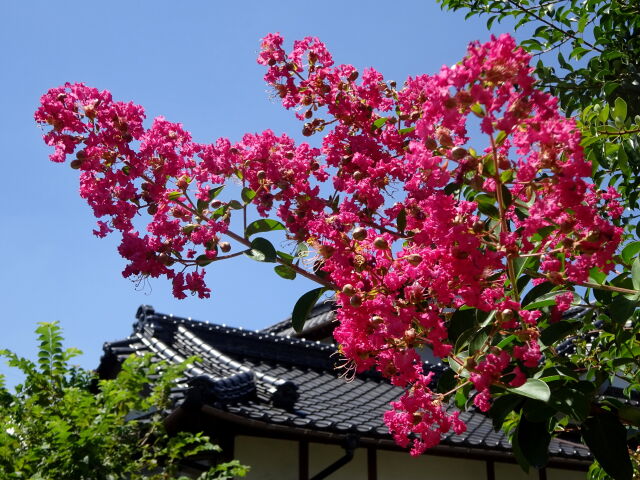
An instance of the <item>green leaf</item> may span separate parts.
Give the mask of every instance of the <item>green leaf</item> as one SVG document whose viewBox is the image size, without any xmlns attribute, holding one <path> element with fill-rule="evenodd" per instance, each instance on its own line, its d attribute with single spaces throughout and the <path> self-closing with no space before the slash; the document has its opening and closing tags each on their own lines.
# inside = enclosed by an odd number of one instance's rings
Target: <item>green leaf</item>
<svg viewBox="0 0 640 480">
<path fill-rule="evenodd" d="M 401 135 L 405 135 L 413 132 L 414 130 L 415 132 L 415 127 L 406 127 L 408 128 L 403 128 L 397 131 Z"/>
<path fill-rule="evenodd" d="M 221 193 L 224 188 L 224 185 L 221 186 L 217 187 L 216 187 L 209 190 L 208 195 L 210 201 L 214 199 Z"/>
<path fill-rule="evenodd" d="M 281 251 L 277 251 L 277 254 L 280 259 L 289 264 L 291 264 L 295 258 L 294 256 L 287 253 Z"/>
<path fill-rule="evenodd" d="M 640 257 L 636 258 L 632 265 L 631 273 L 632 277 L 632 282 L 635 290 L 640 290 Z"/>
<path fill-rule="evenodd" d="M 533 287 L 523 298 L 522 303 L 521 301 L 522 306 L 525 306 L 541 296 L 551 291 L 555 286 L 549 282 L 545 282 L 540 284 Z"/>
<path fill-rule="evenodd" d="M 303 329 L 305 321 L 308 317 L 310 312 L 327 288 L 321 287 L 312 290 L 302 295 L 298 300 L 294 306 L 292 314 L 292 326 L 296 332 L 300 333 Z"/>
<path fill-rule="evenodd" d="M 248 225 L 245 231 L 245 236 L 248 238 L 257 233 L 274 231 L 281 230 L 285 230 L 285 226 L 280 222 L 275 220 L 269 219 L 261 219 L 253 222 Z"/>
<path fill-rule="evenodd" d="M 554 392 L 550 399 L 549 404 L 557 410 L 569 416 L 576 421 L 583 421 L 587 416 L 589 411 L 590 405 L 588 396 L 583 392 L 568 387 L 564 387 Z"/>
<path fill-rule="evenodd" d="M 507 394 L 498 397 L 494 400 L 488 413 L 488 416 L 492 419 L 493 427 L 496 432 L 500 431 L 503 424 L 508 414 L 517 409 L 525 400 L 519 395 Z"/>
<path fill-rule="evenodd" d="M 202 254 L 195 259 L 196 264 L 199 266 L 206 266 L 213 262 L 213 259 L 211 259 L 204 254 Z"/>
<path fill-rule="evenodd" d="M 542 295 L 534 300 L 532 303 L 530 303 L 523 308 L 525 310 L 529 310 L 538 309 L 556 304 L 556 296 L 569 292 L 568 290 L 558 290 Z M 579 298 L 575 292 L 572 292 L 574 297 L 574 303 L 579 303 Z"/>
<path fill-rule="evenodd" d="M 239 201 L 235 200 L 231 200 L 228 204 L 229 208 L 237 210 L 239 210 L 243 208 L 243 206 Z"/>
<path fill-rule="evenodd" d="M 380 117 L 373 122 L 373 125 L 374 129 L 378 129 L 382 127 L 388 120 L 388 118 L 384 117 Z"/>
<path fill-rule="evenodd" d="M 241 197 L 245 204 L 249 204 L 255 197 L 256 196 L 256 192 L 250 188 L 246 187 L 244 187 L 241 192 Z"/>
<path fill-rule="evenodd" d="M 244 254 L 257 261 L 264 262 L 275 262 L 276 260 L 277 253 L 273 245 L 266 239 L 262 237 L 257 237 L 251 242 L 251 246 L 249 250 Z"/>
<path fill-rule="evenodd" d="M 550 390 L 547 384 L 539 379 L 529 378 L 524 384 L 516 388 L 507 388 L 509 392 L 544 402 L 548 401 L 550 397 Z"/>
<path fill-rule="evenodd" d="M 631 480 L 633 476 L 633 468 L 629 456 L 627 444 L 627 431 L 614 414 L 603 410 L 596 416 L 588 417 L 581 426 L 582 437 L 596 459 L 603 469 L 616 480 Z"/>
<path fill-rule="evenodd" d="M 279 265 L 275 267 L 274 266 L 274 271 L 281 277 L 287 279 L 292 280 L 296 278 L 296 271 L 291 267 L 287 265 Z"/>
<path fill-rule="evenodd" d="M 624 99 L 617 97 L 614 104 L 614 109 L 612 113 L 613 119 L 622 122 L 626 121 L 627 114 L 627 105 Z"/>
<path fill-rule="evenodd" d="M 168 199 L 171 200 L 176 200 L 180 198 L 183 194 L 183 192 L 179 191 L 172 191 L 167 194 Z"/>
</svg>

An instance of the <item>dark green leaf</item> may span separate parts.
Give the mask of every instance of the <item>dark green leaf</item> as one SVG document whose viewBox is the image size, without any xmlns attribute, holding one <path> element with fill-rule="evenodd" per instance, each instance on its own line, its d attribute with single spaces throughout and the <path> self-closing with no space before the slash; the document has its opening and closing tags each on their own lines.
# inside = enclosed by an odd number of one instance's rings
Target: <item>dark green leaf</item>
<svg viewBox="0 0 640 480">
<path fill-rule="evenodd" d="M 397 227 L 400 232 L 404 232 L 404 231 L 406 227 L 406 211 L 403 207 L 399 212 L 397 218 Z"/>
<path fill-rule="evenodd" d="M 551 436 L 548 431 L 546 422 L 533 422 L 528 420 L 525 416 L 522 416 L 514 434 L 514 438 L 517 438 L 517 447 L 520 451 L 520 455 L 526 460 L 527 464 L 535 468 L 542 468 L 548 463 L 548 449 Z M 514 444 L 514 450 L 516 449 Z"/>
<path fill-rule="evenodd" d="M 569 387 L 565 387 L 553 392 L 549 402 L 552 407 L 565 414 L 570 416 L 574 421 L 583 421 L 587 416 L 589 411 L 590 405 L 588 396 L 583 392 Z"/>
<path fill-rule="evenodd" d="M 476 315 L 474 309 L 469 309 L 467 310 L 458 310 L 453 313 L 448 325 L 448 337 L 451 344 L 455 345 L 458 339 L 462 333 L 472 328 L 476 322 Z"/>
<path fill-rule="evenodd" d="M 232 209 L 239 210 L 243 208 L 243 206 L 239 201 L 235 200 L 230 200 L 232 201 L 228 202 L 228 207 Z"/>
<path fill-rule="evenodd" d="M 638 305 L 637 301 L 630 300 L 623 295 L 617 295 L 609 305 L 610 315 L 613 321 L 620 324 L 624 324 L 633 314 Z"/>
<path fill-rule="evenodd" d="M 546 346 L 550 346 L 560 340 L 565 338 L 579 327 L 579 323 L 575 322 L 560 321 L 551 325 L 541 332 L 540 341 Z"/>
<path fill-rule="evenodd" d="M 264 262 L 275 262 L 276 260 L 277 253 L 275 249 L 271 243 L 266 239 L 262 237 L 256 237 L 251 243 L 250 249 L 244 254 L 257 261 Z"/>
<path fill-rule="evenodd" d="M 604 411 L 595 416 L 588 417 L 583 423 L 581 429 L 582 437 L 596 459 L 603 469 L 616 480 L 631 480 L 633 476 L 633 468 L 629 456 L 627 444 L 627 431 L 616 416 L 609 412 Z"/>
<path fill-rule="evenodd" d="M 203 254 L 202 254 L 195 259 L 196 264 L 199 266 L 204 266 L 208 265 L 214 261 L 205 255 Z"/>
<path fill-rule="evenodd" d="M 302 330 L 311 310 L 325 291 L 328 290 L 324 287 L 320 287 L 312 290 L 302 295 L 295 304 L 292 314 L 292 326 L 296 332 L 300 333 Z"/>
</svg>

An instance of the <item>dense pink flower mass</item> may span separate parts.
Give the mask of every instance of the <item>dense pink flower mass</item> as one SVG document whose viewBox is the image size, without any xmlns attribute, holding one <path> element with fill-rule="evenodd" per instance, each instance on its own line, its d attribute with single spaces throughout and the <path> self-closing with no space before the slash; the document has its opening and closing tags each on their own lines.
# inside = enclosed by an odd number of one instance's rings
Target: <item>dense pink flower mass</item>
<svg viewBox="0 0 640 480">
<path fill-rule="evenodd" d="M 324 45 L 314 37 L 295 42 L 291 53 L 284 52 L 282 36 L 273 33 L 264 38 L 258 62 L 268 68 L 265 78 L 287 109 L 294 109 L 305 137 L 322 132 L 321 144 L 315 147 L 269 131 L 246 135 L 237 143 L 221 138 L 211 144 L 197 144 L 182 126 L 157 117 L 149 128 L 143 127 L 144 111 L 137 105 L 113 101 L 110 94 L 79 84 L 68 84 L 45 93 L 35 120 L 52 128 L 43 138 L 55 149 L 50 159 L 59 163 L 75 153 L 71 166 L 80 169 L 80 192 L 99 219 L 96 236 L 121 231 L 120 254 L 129 262 L 122 274 L 130 278 L 168 276 L 178 299 L 191 292 L 208 298 L 203 267 L 249 249 L 268 261 L 279 261 L 286 271 L 303 274 L 336 291 L 339 325 L 334 332 L 342 353 L 356 372 L 374 368 L 406 392 L 384 417 L 395 439 L 418 455 L 451 430 L 459 434 L 465 427 L 456 414 L 446 410 L 449 397 L 462 387 L 475 388 L 474 404 L 484 412 L 491 406 L 491 387 L 520 387 L 542 361 L 539 324 L 549 312 L 524 307 L 516 280 L 525 272 L 537 282 L 567 287 L 585 282 L 594 267 L 607 273 L 615 266 L 612 257 L 621 240 L 621 230 L 609 220 L 622 214 L 615 190 L 600 191 L 587 181 L 592 171 L 580 147 L 580 135 L 573 121 L 559 114 L 556 99 L 536 89 L 529 56 L 507 35 L 471 45 L 463 61 L 436 74 L 409 78 L 401 89 L 371 68 L 361 73 L 349 65 L 336 65 Z M 288 238 L 315 251 L 314 269 L 305 270 L 290 254 L 266 250 L 250 238 L 256 231 L 234 232 L 229 228 L 232 215 L 245 215 L 252 205 L 262 217 L 277 215 L 270 228 L 285 228 Z M 436 392 L 419 356 L 424 347 L 458 368 L 457 387 L 447 392 Z M 472 349 L 451 336 L 455 313 L 473 308 L 481 314 L 483 341 Z M 242 183 L 242 200 L 219 200 L 221 187 L 233 181 Z M 558 295 L 552 314 L 567 310 L 573 300 L 571 291 Z M 468 134 L 475 121 L 483 135 L 480 145 L 472 146 Z M 150 217 L 144 231 L 138 230 L 133 219 L 145 213 Z"/>
</svg>

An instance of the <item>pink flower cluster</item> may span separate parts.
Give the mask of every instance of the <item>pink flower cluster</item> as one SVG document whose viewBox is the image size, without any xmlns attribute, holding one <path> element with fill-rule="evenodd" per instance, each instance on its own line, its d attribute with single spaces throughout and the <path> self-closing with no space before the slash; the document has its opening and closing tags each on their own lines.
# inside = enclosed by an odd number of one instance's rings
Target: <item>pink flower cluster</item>
<svg viewBox="0 0 640 480">
<path fill-rule="evenodd" d="M 622 213 L 615 190 L 600 192 L 588 183 L 591 168 L 583 156 L 576 124 L 558 112 L 556 99 L 536 89 L 529 56 L 507 34 L 470 47 L 463 61 L 436 74 L 409 78 L 401 89 L 371 68 L 360 73 L 351 65 L 336 65 L 324 45 L 315 37 L 297 41 L 288 54 L 278 33 L 264 38 L 258 62 L 268 67 L 265 77 L 286 109 L 294 109 L 306 137 L 322 131 L 322 143 L 318 148 L 269 131 L 247 135 L 235 144 L 223 138 L 209 145 L 195 143 L 181 125 L 158 118 L 145 130 L 142 107 L 113 101 L 110 94 L 78 84 L 53 89 L 44 95 L 35 120 L 52 127 L 44 140 L 56 149 L 51 159 L 59 162 L 76 153 L 71 165 L 81 170 L 81 192 L 100 219 L 96 235 L 103 236 L 116 229 L 122 233 L 121 255 L 129 261 L 124 276 L 165 276 L 173 280 L 175 296 L 184 297 L 187 290 L 208 297 L 203 267 L 225 257 L 231 246 L 221 238 L 226 235 L 246 246 L 249 239 L 229 230 L 233 209 L 254 205 L 260 216 L 276 215 L 286 227 L 288 238 L 311 246 L 317 254 L 313 272 L 306 272 L 335 290 L 340 324 L 334 332 L 341 351 L 357 372 L 373 368 L 407 391 L 384 418 L 399 444 L 411 444 L 414 455 L 437 443 L 446 431 L 463 432 L 464 424 L 446 408 L 448 395 L 433 392 L 421 358 L 424 348 L 459 365 L 469 375 L 459 377 L 459 386 L 471 382 L 476 392 L 474 404 L 484 412 L 490 407 L 490 386 L 521 386 L 541 362 L 538 323 L 544 312 L 523 309 L 515 285 L 514 262 L 520 257 L 537 259 L 531 266 L 539 282 L 567 285 L 583 283 L 594 266 L 607 273 L 613 266 L 612 256 L 621 240 L 621 230 L 609 221 Z M 463 307 L 491 313 L 487 342 L 466 358 L 449 341 L 453 312 Z M 222 186 L 235 178 L 252 194 L 240 204 L 216 198 Z M 466 132 L 475 121 L 487 139 L 483 147 L 472 147 Z M 132 219 L 145 211 L 151 216 L 144 233 L 137 230 Z M 558 296 L 556 313 L 568 309 L 571 295 Z M 517 340 L 498 348 L 492 338 L 511 335 Z"/>
</svg>

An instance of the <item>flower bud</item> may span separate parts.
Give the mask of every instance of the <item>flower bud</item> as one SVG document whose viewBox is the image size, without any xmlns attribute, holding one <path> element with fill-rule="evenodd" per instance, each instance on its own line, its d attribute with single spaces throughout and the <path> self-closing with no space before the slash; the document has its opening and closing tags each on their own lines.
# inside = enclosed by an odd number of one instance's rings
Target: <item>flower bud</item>
<svg viewBox="0 0 640 480">
<path fill-rule="evenodd" d="M 514 314 L 513 310 L 509 309 L 505 309 L 500 312 L 500 316 L 499 320 L 506 323 L 506 322 L 510 322 L 514 318 Z"/>
<path fill-rule="evenodd" d="M 417 254 L 412 254 L 405 257 L 405 258 L 409 264 L 415 266 L 419 265 L 422 261 L 423 259 L 421 255 Z"/>
<path fill-rule="evenodd" d="M 357 227 L 356 230 L 355 228 L 352 235 L 354 240 L 359 241 L 360 241 L 364 240 L 367 236 L 367 232 L 365 228 L 361 227 Z"/>
<path fill-rule="evenodd" d="M 432 138 L 428 138 L 424 140 L 425 147 L 429 150 L 433 150 L 437 149 L 438 146 L 436 141 Z"/>
<path fill-rule="evenodd" d="M 356 290 L 354 286 L 351 284 L 345 284 L 342 289 L 342 293 L 350 297 L 356 294 Z"/>
<path fill-rule="evenodd" d="M 362 297 L 359 295 L 355 295 L 350 298 L 350 305 L 357 308 L 358 306 L 359 308 L 362 304 Z"/>
<path fill-rule="evenodd" d="M 267 176 L 265 171 L 263 170 L 259 170 L 256 175 L 259 180 L 264 180 L 266 177 Z"/>
<path fill-rule="evenodd" d="M 189 179 L 185 174 L 178 179 L 176 183 L 177 187 L 183 190 L 187 189 L 189 184 Z"/>
<path fill-rule="evenodd" d="M 78 159 L 76 159 L 70 162 L 70 167 L 73 169 L 78 169 L 81 167 L 82 161 Z"/>
<path fill-rule="evenodd" d="M 218 246 L 223 253 L 227 253 L 231 250 L 231 246 L 229 242 L 222 241 L 224 242 L 218 242 Z"/>
<path fill-rule="evenodd" d="M 459 160 L 465 157 L 468 153 L 466 149 L 458 146 L 454 147 L 451 151 L 451 158 L 454 160 Z"/>
<path fill-rule="evenodd" d="M 388 243 L 386 239 L 382 237 L 378 237 L 373 241 L 374 247 L 375 247 L 382 250 L 384 249 L 388 249 L 389 247 Z"/>
</svg>

